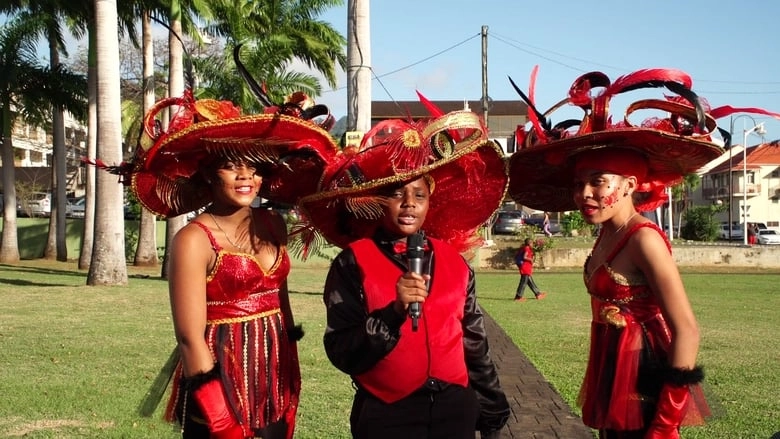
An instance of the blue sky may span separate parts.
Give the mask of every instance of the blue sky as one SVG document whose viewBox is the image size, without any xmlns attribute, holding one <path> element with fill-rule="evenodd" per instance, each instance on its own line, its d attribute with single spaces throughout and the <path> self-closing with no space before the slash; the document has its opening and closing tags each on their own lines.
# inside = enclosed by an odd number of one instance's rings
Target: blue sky
<svg viewBox="0 0 780 439">
<path fill-rule="evenodd" d="M 434 100 L 480 100 L 482 92 L 481 26 L 488 25 L 488 93 L 493 100 L 514 100 L 519 98 L 508 82 L 508 75 L 526 92 L 532 67 L 539 65 L 536 90 L 536 101 L 542 112 L 564 97 L 574 79 L 588 71 L 601 71 L 613 79 L 641 68 L 672 67 L 685 71 L 693 77 L 693 89 L 713 105 L 752 106 L 780 112 L 780 77 L 778 67 L 778 23 L 780 3 L 769 0 L 716 1 L 678 0 L 632 1 L 602 0 L 590 2 L 559 0 L 540 2 L 521 2 L 514 0 L 452 0 L 448 1 L 374 0 L 370 5 L 372 70 L 380 78 L 372 81 L 372 100 L 416 100 L 415 89 Z M 339 89 L 325 92 L 317 101 L 328 105 L 336 116 L 346 115 L 346 73 L 339 75 Z M 626 104 L 639 98 L 662 96 L 660 90 L 650 93 L 632 92 L 612 101 L 613 115 L 621 117 Z M 322 18 L 347 36 L 347 10 L 345 6 L 327 12 Z M 780 122 L 764 116 L 754 116 L 757 122 L 766 122 L 766 141 L 780 139 Z M 735 143 L 742 143 L 743 125 L 749 129 L 754 125 L 748 117 L 740 117 L 734 121 Z M 565 113 L 553 116 L 553 122 L 581 114 Z M 729 129 L 729 117 L 719 120 L 719 126 Z M 747 144 L 759 143 L 759 137 L 752 136 Z"/>
</svg>

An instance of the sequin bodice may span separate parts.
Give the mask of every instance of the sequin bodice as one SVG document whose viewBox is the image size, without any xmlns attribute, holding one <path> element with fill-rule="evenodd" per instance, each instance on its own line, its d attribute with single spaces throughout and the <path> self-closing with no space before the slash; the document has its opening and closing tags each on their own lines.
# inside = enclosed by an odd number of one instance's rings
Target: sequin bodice
<svg viewBox="0 0 780 439">
<path fill-rule="evenodd" d="M 604 321 L 605 309 L 612 309 L 617 306 L 624 313 L 631 313 L 640 321 L 651 317 L 660 312 L 657 301 L 649 287 L 646 279 L 641 273 L 635 276 L 629 277 L 616 272 L 612 269 L 611 264 L 614 259 L 626 245 L 630 236 L 642 227 L 649 227 L 658 228 L 652 223 L 646 222 L 635 225 L 612 250 L 605 262 L 589 274 L 584 269 L 584 281 L 591 299 L 594 322 L 611 323 Z M 585 261 L 586 268 L 589 261 Z"/>
<path fill-rule="evenodd" d="M 264 271 L 254 256 L 244 253 L 227 252 L 223 248 L 217 251 L 217 261 L 207 280 L 206 290 L 208 309 L 208 319 L 230 317 L 238 317 L 242 315 L 253 314 L 274 309 L 278 309 L 280 305 L 278 291 L 290 271 L 290 260 L 285 248 L 281 246 L 274 264 L 268 272 Z"/>
</svg>

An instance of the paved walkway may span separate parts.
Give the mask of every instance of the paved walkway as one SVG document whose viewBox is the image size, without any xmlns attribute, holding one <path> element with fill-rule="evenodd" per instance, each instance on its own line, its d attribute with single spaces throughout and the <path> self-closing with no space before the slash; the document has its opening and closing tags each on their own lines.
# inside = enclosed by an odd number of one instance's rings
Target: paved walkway
<svg viewBox="0 0 780 439">
<path fill-rule="evenodd" d="M 490 342 L 491 354 L 497 366 L 500 381 L 509 401 L 512 412 L 506 427 L 502 431 L 501 438 L 568 439 L 594 439 L 591 431 L 573 411 L 500 327 L 495 322 L 490 316 L 485 315 L 485 325 Z"/>
</svg>

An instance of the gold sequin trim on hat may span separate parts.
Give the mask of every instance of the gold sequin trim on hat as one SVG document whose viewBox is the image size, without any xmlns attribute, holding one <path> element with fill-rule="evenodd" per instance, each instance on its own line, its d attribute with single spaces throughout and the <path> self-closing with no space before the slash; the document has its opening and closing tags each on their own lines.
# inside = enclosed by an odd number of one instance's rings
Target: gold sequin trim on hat
<svg viewBox="0 0 780 439">
<path fill-rule="evenodd" d="M 416 130 L 408 130 L 403 133 L 403 143 L 405 147 L 415 148 L 419 148 L 421 144 L 421 140 L 419 134 Z"/>
</svg>

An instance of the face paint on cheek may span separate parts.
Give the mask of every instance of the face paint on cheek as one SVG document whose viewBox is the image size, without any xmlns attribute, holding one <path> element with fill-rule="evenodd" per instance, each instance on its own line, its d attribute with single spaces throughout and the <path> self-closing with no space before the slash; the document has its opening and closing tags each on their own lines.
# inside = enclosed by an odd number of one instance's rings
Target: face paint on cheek
<svg viewBox="0 0 780 439">
<path fill-rule="evenodd" d="M 617 202 L 619 199 L 616 192 L 612 192 L 614 193 L 607 195 L 601 199 L 604 208 L 611 207 L 609 208 L 614 207 L 614 206 Z"/>
<path fill-rule="evenodd" d="M 615 185 L 614 189 L 612 184 L 607 186 L 607 190 L 611 190 L 611 193 L 608 194 L 601 197 L 600 201 L 602 204 L 602 209 L 611 208 L 618 202 L 620 198 L 618 195 L 618 187 Z"/>
</svg>

